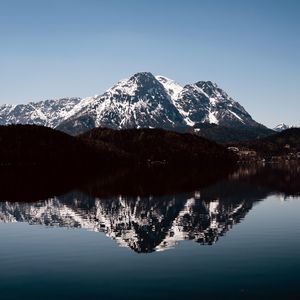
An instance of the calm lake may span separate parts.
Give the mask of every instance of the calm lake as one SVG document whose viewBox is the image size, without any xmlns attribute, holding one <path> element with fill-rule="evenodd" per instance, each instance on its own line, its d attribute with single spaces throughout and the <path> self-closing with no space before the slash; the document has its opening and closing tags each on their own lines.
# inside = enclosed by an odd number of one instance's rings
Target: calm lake
<svg viewBox="0 0 300 300">
<path fill-rule="evenodd" d="M 65 192 L 62 181 L 58 189 L 48 187 L 44 197 L 40 185 L 26 190 L 19 179 L 9 187 L 7 182 L 2 182 L 0 197 L 0 283 L 1 299 L 205 299 L 300 299 L 300 166 L 290 166 L 245 167 L 227 174 L 212 175 L 183 172 L 177 176 L 162 174 L 159 169 L 144 177 L 138 174 L 123 173 L 95 179 L 83 184 L 67 184 Z"/>
</svg>

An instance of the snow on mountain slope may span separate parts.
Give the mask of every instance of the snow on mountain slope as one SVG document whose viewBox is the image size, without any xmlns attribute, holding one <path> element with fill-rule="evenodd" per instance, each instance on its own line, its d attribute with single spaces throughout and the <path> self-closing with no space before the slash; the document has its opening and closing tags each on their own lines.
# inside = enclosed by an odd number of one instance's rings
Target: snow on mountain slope
<svg viewBox="0 0 300 300">
<path fill-rule="evenodd" d="M 49 100 L 37 102 L 31 102 L 27 104 L 12 105 L 6 104 L 0 106 L 0 125 L 17 124 L 33 124 L 42 125 L 50 127 L 56 127 L 60 122 L 66 118 L 67 114 L 74 106 L 80 102 L 81 98 L 64 98 L 56 100 Z"/>
<path fill-rule="evenodd" d="M 184 86 L 183 90 L 179 94 L 176 101 L 176 106 L 184 118 L 187 124 L 192 126 L 197 123 L 213 123 L 221 125 L 236 127 L 237 126 L 254 126 L 258 125 L 240 104 L 231 98 L 221 89 L 214 83 L 210 81 L 200 81 L 196 83 Z"/>
<path fill-rule="evenodd" d="M 175 81 L 166 77 L 159 75 L 155 77 L 164 87 L 170 96 L 174 105 L 177 99 L 180 92 L 182 91 L 183 87 L 180 85 Z"/>
<path fill-rule="evenodd" d="M 154 127 L 171 129 L 186 125 L 176 107 L 172 104 L 171 97 L 163 86 L 151 73 L 145 72 L 138 73 L 127 79 L 122 80 L 108 90 L 102 95 L 97 97 L 78 112 L 61 124 L 58 129 L 69 133 L 80 132 L 99 126 L 117 129 L 128 128 L 149 128 Z"/>
</svg>

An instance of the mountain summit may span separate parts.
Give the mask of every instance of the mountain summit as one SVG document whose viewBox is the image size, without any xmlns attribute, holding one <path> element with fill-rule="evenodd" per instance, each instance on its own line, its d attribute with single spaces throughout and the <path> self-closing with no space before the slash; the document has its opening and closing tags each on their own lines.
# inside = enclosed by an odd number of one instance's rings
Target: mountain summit
<svg viewBox="0 0 300 300">
<path fill-rule="evenodd" d="M 155 127 L 169 129 L 183 127 L 186 125 L 181 115 L 172 102 L 169 93 L 159 81 L 149 72 L 142 72 L 134 75 L 128 79 L 122 80 L 108 90 L 102 95 L 93 98 L 86 102 L 83 106 L 81 102 L 76 106 L 81 108 L 57 128 L 72 134 L 77 133 L 81 133 L 95 127 L 107 127 L 115 129 L 132 128 L 153 128 Z"/>
<path fill-rule="evenodd" d="M 133 128 L 159 128 L 179 130 L 191 127 L 198 123 L 212 123 L 232 127 L 256 127 L 261 125 L 254 121 L 244 108 L 230 97 L 214 83 L 210 81 L 200 81 L 196 83 L 182 86 L 173 80 L 163 76 L 155 76 L 148 72 L 141 72 L 134 75 L 128 79 L 122 80 L 103 94 L 97 97 L 84 99 L 76 105 L 75 109 L 76 113 L 65 119 L 57 128 L 61 130 L 73 134 L 81 133 L 95 127 L 107 127 L 116 129 Z"/>
</svg>

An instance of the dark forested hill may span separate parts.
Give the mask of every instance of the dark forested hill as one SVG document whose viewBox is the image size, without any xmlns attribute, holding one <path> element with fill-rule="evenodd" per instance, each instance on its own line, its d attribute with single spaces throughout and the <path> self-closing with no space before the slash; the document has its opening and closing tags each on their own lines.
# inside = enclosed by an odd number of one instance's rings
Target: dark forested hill
<svg viewBox="0 0 300 300">
<path fill-rule="evenodd" d="M 180 133 L 158 129 L 134 129 L 116 130 L 104 128 L 96 128 L 80 136 L 81 139 L 91 141 L 100 141 L 111 145 L 127 153 L 134 158 L 134 162 L 143 163 L 148 161 L 153 162 L 157 161 L 172 165 L 197 164 L 229 164 L 234 162 L 236 157 L 224 147 L 216 143 L 195 135 L 186 133 Z"/>
<path fill-rule="evenodd" d="M 300 128 L 291 128 L 278 133 L 274 134 L 265 138 L 259 139 L 254 141 L 250 141 L 245 143 L 240 143 L 242 145 L 257 151 L 257 152 L 266 155 L 264 156 L 279 155 L 284 155 L 292 152 L 293 153 L 300 152 Z"/>
<path fill-rule="evenodd" d="M 215 124 L 203 123 L 199 123 L 193 126 L 194 132 L 198 135 L 217 142 L 220 143 L 229 143 L 234 142 L 254 140 L 259 138 L 263 138 L 271 135 L 275 133 L 274 131 L 263 126 L 250 127 L 244 126 L 235 127 L 235 128 L 231 127 L 223 126 Z"/>
<path fill-rule="evenodd" d="M 103 163 L 108 160 L 113 160 L 117 158 L 120 153 L 116 151 L 109 146 L 102 143 L 89 143 L 56 130 L 46 127 L 35 125 L 10 125 L 8 126 L 0 126 L 0 165 L 5 166 L 37 166 L 46 165 L 55 167 L 62 166 L 72 166 L 87 165 L 96 161 Z"/>
<path fill-rule="evenodd" d="M 87 167 L 90 169 L 96 169 L 103 166 L 116 166 L 124 164 L 129 165 L 151 165 L 155 164 L 172 166 L 177 165 L 183 166 L 217 164 L 232 164 L 236 159 L 235 155 L 222 146 L 203 138 L 190 134 L 184 134 L 157 129 L 139 129 L 117 130 L 96 128 L 78 137 L 74 137 L 56 130 L 42 126 L 32 125 L 10 125 L 8 126 L 0 126 L 0 165 L 5 166 L 42 166 L 46 165 L 52 167 L 62 166 Z"/>
</svg>

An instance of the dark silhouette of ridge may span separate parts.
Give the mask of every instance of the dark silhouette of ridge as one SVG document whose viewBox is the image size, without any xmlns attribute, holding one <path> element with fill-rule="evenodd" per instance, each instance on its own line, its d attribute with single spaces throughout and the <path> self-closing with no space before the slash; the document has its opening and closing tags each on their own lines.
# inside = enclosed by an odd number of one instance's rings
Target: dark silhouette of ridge
<svg viewBox="0 0 300 300">
<path fill-rule="evenodd" d="M 300 128 L 291 128 L 281 132 L 273 134 L 273 135 L 260 139 L 239 144 L 255 150 L 266 157 L 269 157 L 279 155 L 285 155 L 292 152 L 295 153 L 300 152 Z"/>
<path fill-rule="evenodd" d="M 231 165 L 235 163 L 236 159 L 235 155 L 224 147 L 210 140 L 188 133 L 180 133 L 172 131 L 168 131 L 161 129 L 132 129 L 116 130 L 105 128 L 95 128 L 84 134 L 79 137 L 84 140 L 99 142 L 112 145 L 126 153 L 132 158 L 134 162 L 140 165 L 147 163 L 160 163 L 173 166 L 183 166 L 194 165 L 203 166 L 216 166 L 220 167 L 224 165 Z"/>
</svg>

